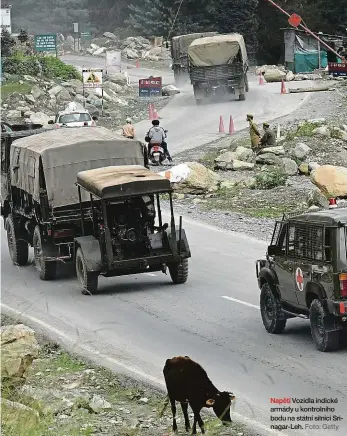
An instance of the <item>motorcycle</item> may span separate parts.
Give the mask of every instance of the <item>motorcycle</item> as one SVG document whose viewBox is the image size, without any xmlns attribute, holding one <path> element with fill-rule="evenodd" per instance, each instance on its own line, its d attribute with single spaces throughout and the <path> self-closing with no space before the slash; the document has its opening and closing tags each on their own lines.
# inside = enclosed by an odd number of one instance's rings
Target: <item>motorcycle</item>
<svg viewBox="0 0 347 436">
<path fill-rule="evenodd" d="M 153 143 L 152 145 L 151 143 L 151 148 L 149 154 L 149 158 L 152 164 L 156 166 L 162 165 L 162 163 L 166 158 L 165 152 L 160 143 Z M 169 131 L 165 130 L 164 130 L 165 134 Z M 146 139 L 147 141 L 147 136 Z"/>
</svg>

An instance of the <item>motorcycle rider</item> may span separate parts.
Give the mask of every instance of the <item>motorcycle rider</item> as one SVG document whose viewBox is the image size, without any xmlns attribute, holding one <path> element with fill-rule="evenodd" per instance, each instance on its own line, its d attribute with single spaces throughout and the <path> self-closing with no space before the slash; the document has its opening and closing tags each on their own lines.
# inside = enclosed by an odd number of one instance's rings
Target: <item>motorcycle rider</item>
<svg viewBox="0 0 347 436">
<path fill-rule="evenodd" d="M 165 140 L 167 136 L 165 130 L 161 127 L 158 125 L 160 124 L 159 120 L 153 120 L 152 122 L 152 126 L 149 130 L 146 136 L 148 140 L 149 144 L 148 145 L 148 154 L 150 154 L 150 151 L 152 147 L 152 144 L 156 144 L 154 143 L 160 144 L 163 149 L 165 154 L 170 162 L 172 162 L 172 159 L 168 150 L 167 144 Z"/>
</svg>

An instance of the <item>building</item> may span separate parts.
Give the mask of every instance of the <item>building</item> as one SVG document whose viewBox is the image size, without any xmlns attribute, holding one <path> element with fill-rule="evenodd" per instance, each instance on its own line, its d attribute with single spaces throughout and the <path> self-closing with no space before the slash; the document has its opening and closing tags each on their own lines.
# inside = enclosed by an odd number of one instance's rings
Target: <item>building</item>
<svg viewBox="0 0 347 436">
<path fill-rule="evenodd" d="M 328 50 L 316 39 L 304 31 L 293 28 L 280 29 L 284 31 L 285 59 L 285 67 L 295 73 L 309 73 L 321 68 L 326 68 L 328 63 Z M 335 51 L 344 44 L 344 38 L 340 36 L 324 34 L 320 32 L 316 35 L 330 46 L 335 44 Z"/>
<path fill-rule="evenodd" d="M 0 32 L 0 34 L 3 28 L 6 28 L 11 35 L 12 31 L 11 14 L 11 5 L 7 5 L 3 7 L 1 7 L 1 11 Z"/>
</svg>

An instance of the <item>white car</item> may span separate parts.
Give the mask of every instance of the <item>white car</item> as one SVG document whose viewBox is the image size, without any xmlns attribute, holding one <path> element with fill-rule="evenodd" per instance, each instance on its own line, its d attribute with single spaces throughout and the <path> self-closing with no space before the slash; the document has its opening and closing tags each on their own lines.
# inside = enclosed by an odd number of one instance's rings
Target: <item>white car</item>
<svg viewBox="0 0 347 436">
<path fill-rule="evenodd" d="M 95 127 L 96 123 L 97 117 L 92 117 L 88 111 L 75 110 L 77 111 L 61 112 L 56 116 L 55 121 L 51 120 L 47 124 L 55 124 L 55 128 L 66 127 Z"/>
</svg>

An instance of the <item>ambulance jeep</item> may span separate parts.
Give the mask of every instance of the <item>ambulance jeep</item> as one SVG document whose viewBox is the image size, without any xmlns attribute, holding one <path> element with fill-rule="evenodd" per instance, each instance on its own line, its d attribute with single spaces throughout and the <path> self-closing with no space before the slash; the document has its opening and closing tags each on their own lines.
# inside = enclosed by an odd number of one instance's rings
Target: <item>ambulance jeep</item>
<svg viewBox="0 0 347 436">
<path fill-rule="evenodd" d="M 312 338 L 318 350 L 325 352 L 338 349 L 347 340 L 347 207 L 337 207 L 333 204 L 334 208 L 283 217 L 282 221 L 276 222 L 271 243 L 268 247 L 265 259 L 256 261 L 256 273 L 260 290 L 260 307 L 262 320 L 265 328 L 269 333 L 278 334 L 283 332 L 288 319 L 298 317 L 310 320 Z"/>
</svg>

